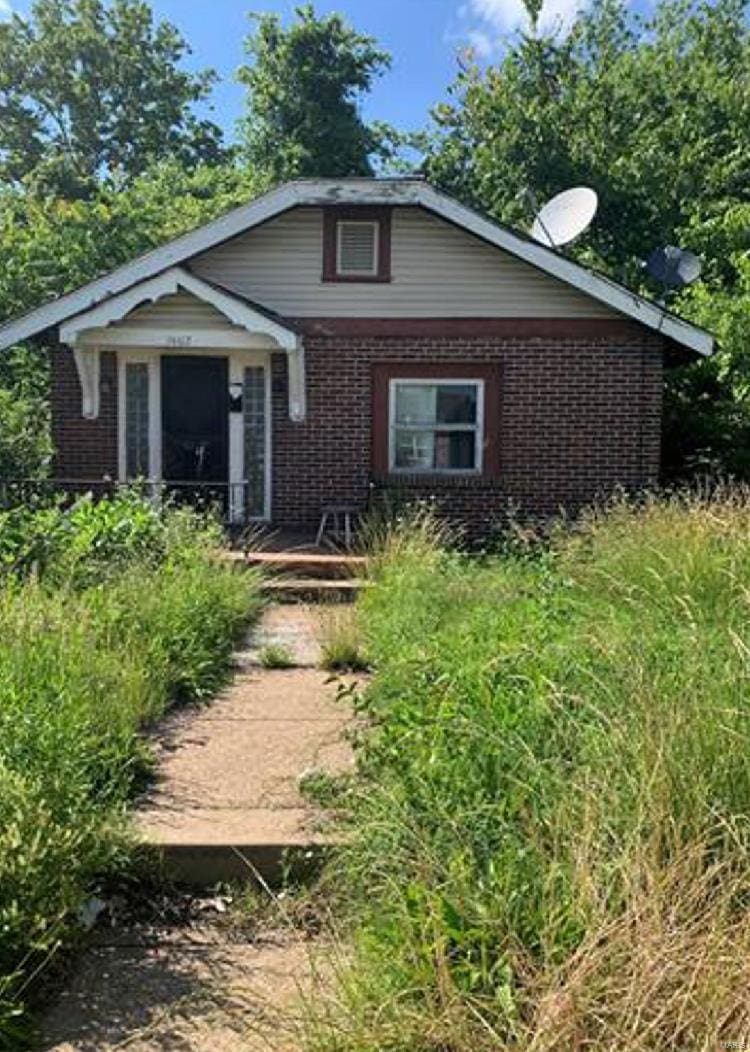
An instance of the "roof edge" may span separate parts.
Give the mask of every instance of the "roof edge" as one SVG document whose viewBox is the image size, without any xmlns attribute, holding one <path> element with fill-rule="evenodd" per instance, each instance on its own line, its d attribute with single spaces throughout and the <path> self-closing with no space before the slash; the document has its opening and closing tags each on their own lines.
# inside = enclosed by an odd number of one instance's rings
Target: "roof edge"
<svg viewBox="0 0 750 1052">
<path fill-rule="evenodd" d="M 419 179 L 405 178 L 383 179 L 357 178 L 337 180 L 312 179 L 291 181 L 131 261 L 81 287 L 0 326 L 0 351 L 27 339 L 67 319 L 99 305 L 103 301 L 188 260 L 296 206 L 327 206 L 339 204 L 366 204 L 422 207 L 574 288 L 702 356 L 711 355 L 715 341 L 711 333 L 680 318 L 607 277 L 586 268 L 559 253 L 483 216 Z"/>
</svg>

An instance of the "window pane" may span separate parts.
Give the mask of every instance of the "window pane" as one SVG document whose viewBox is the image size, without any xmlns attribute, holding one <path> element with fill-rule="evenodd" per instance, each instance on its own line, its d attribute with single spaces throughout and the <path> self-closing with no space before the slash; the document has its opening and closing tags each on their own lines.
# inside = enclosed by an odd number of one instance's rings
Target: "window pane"
<svg viewBox="0 0 750 1052">
<path fill-rule="evenodd" d="M 395 467 L 402 469 L 424 470 L 434 468 L 434 433 L 430 431 L 411 431 L 399 428 L 396 432 L 395 451 Z"/>
<path fill-rule="evenodd" d="M 435 468 L 445 470 L 472 470 L 476 468 L 476 431 L 459 431 L 441 432 L 437 431 L 435 435 Z"/>
<path fill-rule="evenodd" d="M 396 423 L 401 424 L 433 424 L 436 420 L 437 389 L 434 385 L 408 384 L 397 384 L 395 397 Z"/>
<path fill-rule="evenodd" d="M 244 375 L 243 408 L 244 412 L 244 472 L 247 483 L 246 506 L 246 514 L 251 518 L 260 518 L 264 515 L 265 473 L 265 436 L 266 432 L 265 409 L 265 370 L 261 365 L 245 368 Z"/>
<path fill-rule="evenodd" d="M 148 365 L 144 363 L 125 363 L 125 405 L 126 413 L 125 428 L 126 478 L 131 479 L 149 477 L 149 386 Z"/>
<path fill-rule="evenodd" d="M 477 384 L 464 384 L 440 385 L 437 390 L 437 403 L 436 422 L 443 424 L 465 423 L 472 424 L 476 423 L 477 417 Z"/>
</svg>

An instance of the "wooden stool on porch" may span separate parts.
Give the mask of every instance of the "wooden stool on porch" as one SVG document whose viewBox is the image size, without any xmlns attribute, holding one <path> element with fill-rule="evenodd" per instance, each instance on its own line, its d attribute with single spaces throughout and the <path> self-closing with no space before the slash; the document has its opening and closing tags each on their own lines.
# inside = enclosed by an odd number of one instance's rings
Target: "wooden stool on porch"
<svg viewBox="0 0 750 1052">
<path fill-rule="evenodd" d="M 316 537 L 316 545 L 320 546 L 326 533 L 337 540 L 343 539 L 346 548 L 350 548 L 353 536 L 352 518 L 359 514 L 359 508 L 352 504 L 336 504 L 332 503 L 322 505 L 320 522 Z"/>
</svg>

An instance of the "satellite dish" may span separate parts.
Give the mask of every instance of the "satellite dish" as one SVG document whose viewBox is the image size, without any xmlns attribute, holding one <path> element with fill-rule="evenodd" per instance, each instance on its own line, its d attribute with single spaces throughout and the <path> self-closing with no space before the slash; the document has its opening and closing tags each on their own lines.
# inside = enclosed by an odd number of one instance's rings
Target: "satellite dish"
<svg viewBox="0 0 750 1052">
<path fill-rule="evenodd" d="M 649 274 L 666 289 L 680 289 L 694 282 L 700 275 L 702 267 L 701 261 L 697 256 L 690 252 L 671 245 L 654 250 L 645 263 Z"/>
<path fill-rule="evenodd" d="M 551 248 L 556 248 L 573 240 L 586 230 L 595 216 L 598 205 L 598 197 L 593 189 L 586 187 L 575 187 L 557 194 L 539 211 L 532 226 L 531 235 L 535 240 Z"/>
</svg>

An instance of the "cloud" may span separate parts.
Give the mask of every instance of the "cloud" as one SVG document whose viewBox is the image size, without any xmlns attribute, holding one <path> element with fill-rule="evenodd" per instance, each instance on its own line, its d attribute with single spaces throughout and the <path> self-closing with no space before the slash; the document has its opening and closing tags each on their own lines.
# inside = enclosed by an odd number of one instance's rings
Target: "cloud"
<svg viewBox="0 0 750 1052">
<path fill-rule="evenodd" d="M 487 33 L 480 29 L 471 29 L 466 35 L 468 45 L 479 59 L 487 59 L 492 55 L 495 48 L 495 43 Z"/>
<path fill-rule="evenodd" d="M 8 18 L 12 13 L 12 9 L 11 5 L 10 0 L 0 0 L 0 20 Z"/>
<path fill-rule="evenodd" d="M 506 34 L 529 27 L 529 16 L 522 0 L 468 0 L 462 6 L 459 16 L 468 19 L 472 17 L 480 20 L 480 27 L 470 30 L 467 35 L 470 39 L 472 34 L 479 33 L 488 41 L 492 39 L 491 34 Z M 544 32 L 560 31 L 567 32 L 570 28 L 578 11 L 586 5 L 586 0 L 544 0 L 539 22 L 539 29 Z"/>
</svg>

